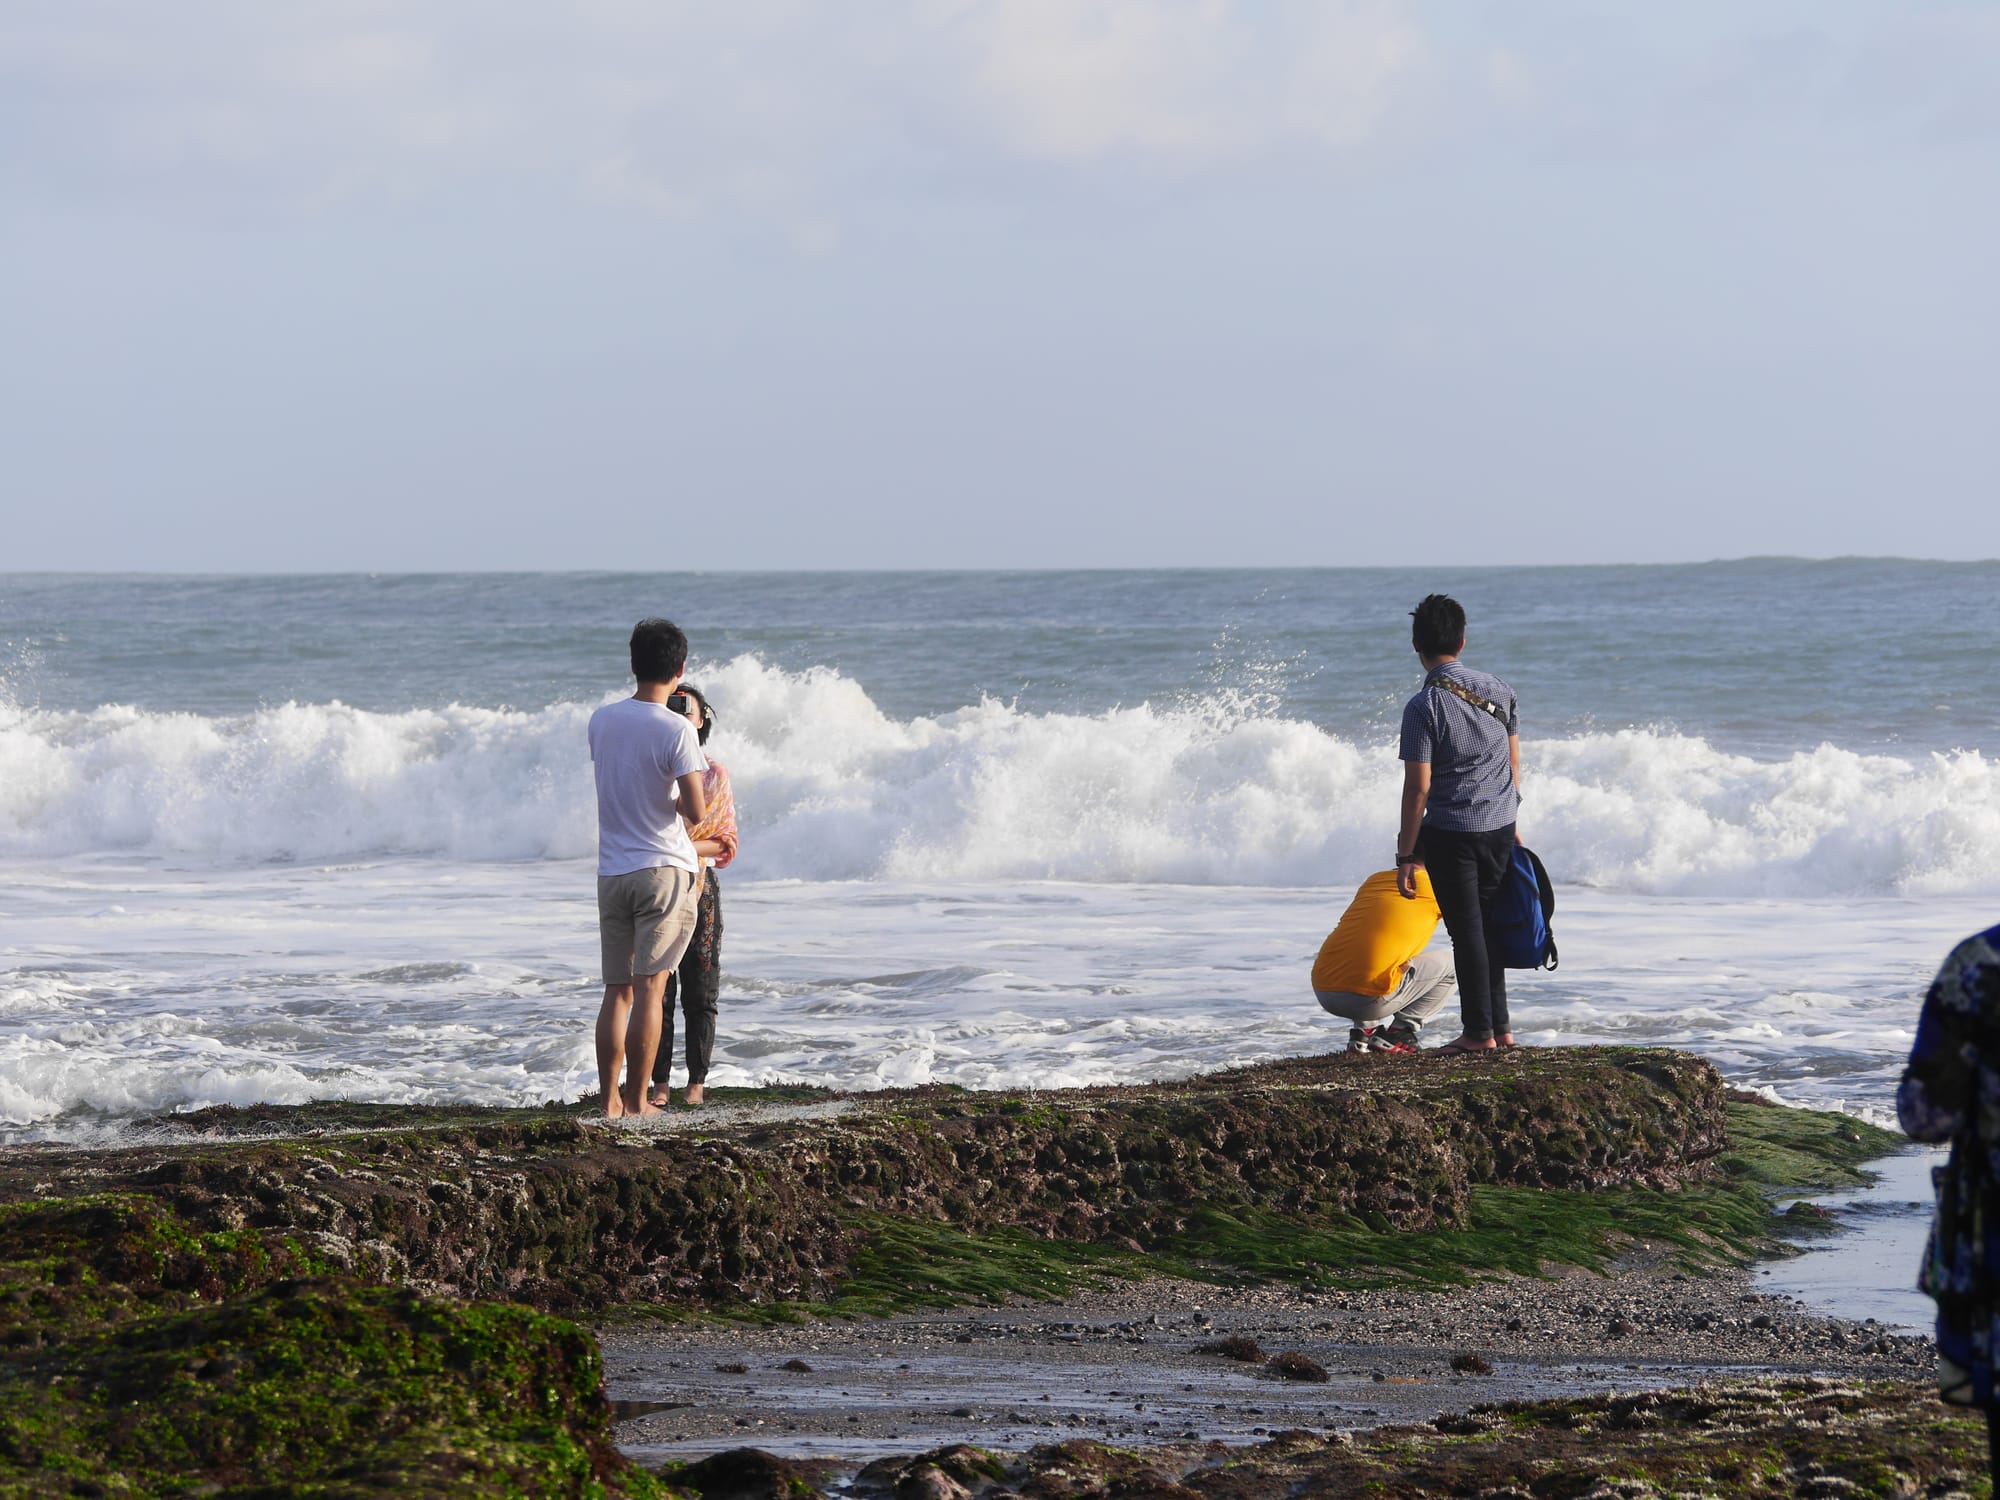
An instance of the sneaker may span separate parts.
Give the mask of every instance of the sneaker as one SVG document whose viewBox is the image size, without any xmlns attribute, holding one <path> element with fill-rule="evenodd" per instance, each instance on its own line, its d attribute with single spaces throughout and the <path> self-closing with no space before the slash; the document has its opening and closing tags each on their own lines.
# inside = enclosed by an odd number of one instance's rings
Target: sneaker
<svg viewBox="0 0 2000 1500">
<path fill-rule="evenodd" d="M 1366 1053 L 1380 1049 L 1380 1041 L 1377 1033 L 1358 1026 L 1350 1027 L 1347 1050 L 1352 1053 Z"/>
<path fill-rule="evenodd" d="M 1376 1044 L 1376 1052 L 1393 1052 L 1399 1056 L 1407 1056 L 1416 1050 L 1416 1040 L 1425 1033 L 1419 1028 L 1399 1021 L 1391 1023 Z"/>
</svg>

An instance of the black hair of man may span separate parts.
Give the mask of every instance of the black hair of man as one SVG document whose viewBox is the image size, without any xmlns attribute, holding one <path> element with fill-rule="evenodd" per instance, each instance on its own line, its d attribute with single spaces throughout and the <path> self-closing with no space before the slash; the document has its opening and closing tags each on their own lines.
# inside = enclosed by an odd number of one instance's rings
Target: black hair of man
<svg viewBox="0 0 2000 1500">
<path fill-rule="evenodd" d="M 1434 593 L 1426 596 L 1412 612 L 1412 639 L 1415 649 L 1423 656 L 1433 658 L 1456 655 L 1464 648 L 1466 617 L 1463 607 L 1448 595 Z"/>
<path fill-rule="evenodd" d="M 688 653 L 688 642 L 684 633 L 669 621 L 656 617 L 642 620 L 634 627 L 630 640 L 630 659 L 633 675 L 640 682 L 670 682 L 679 677 L 684 670 Z"/>
<path fill-rule="evenodd" d="M 713 721 L 713 712 L 706 697 L 698 687 L 684 681 L 680 686 L 680 691 L 692 698 L 700 705 L 701 717 L 698 729 L 698 743 L 704 746 L 708 742 Z"/>
</svg>

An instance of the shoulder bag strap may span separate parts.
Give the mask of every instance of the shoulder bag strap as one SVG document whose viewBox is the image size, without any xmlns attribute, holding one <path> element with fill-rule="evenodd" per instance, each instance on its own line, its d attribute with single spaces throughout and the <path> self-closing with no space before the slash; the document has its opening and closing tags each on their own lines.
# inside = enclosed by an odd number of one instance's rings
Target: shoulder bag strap
<svg viewBox="0 0 2000 1500">
<path fill-rule="evenodd" d="M 1449 692 L 1472 706 L 1489 714 L 1505 725 L 1508 715 L 1502 707 L 1479 695 L 1459 682 L 1444 676 L 1433 676 L 1428 684 Z"/>
</svg>

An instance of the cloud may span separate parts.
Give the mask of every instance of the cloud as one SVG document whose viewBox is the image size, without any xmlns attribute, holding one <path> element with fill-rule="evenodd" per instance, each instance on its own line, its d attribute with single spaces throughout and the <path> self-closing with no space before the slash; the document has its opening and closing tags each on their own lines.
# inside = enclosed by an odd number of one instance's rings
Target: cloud
<svg viewBox="0 0 2000 1500">
<path fill-rule="evenodd" d="M 1397 82 L 1423 58 L 1422 34 L 1401 4 L 1324 0 L 911 0 L 859 7 L 788 0 L 585 0 L 566 8 L 509 0 L 444 0 L 418 8 L 369 0 L 196 0 L 169 9 L 144 0 L 16 0 L 0 23 L 0 72 L 13 122 L 0 171 L 47 192 L 228 196 L 288 206 L 414 192 L 468 179 L 543 176 L 677 216 L 733 207 L 812 218 L 813 205 L 848 179 L 932 163 L 942 151 L 963 159 L 1086 164 L 1106 156 L 1152 158 L 1191 167 L 1279 147 L 1345 148 L 1365 139 L 1390 108 Z"/>
<path fill-rule="evenodd" d="M 1021 181 L 1021 173 L 1228 173 L 1257 162 L 1347 158 L 1417 146 L 1449 154 L 1554 149 L 1572 154 L 1726 152 L 1744 138 L 1808 134 L 1840 119 L 1864 129 L 1970 137 L 1992 129 L 2000 27 L 1977 6 L 1928 0 L 1841 27 L 1808 5 L 1767 20 L 1720 4 L 1644 14 L 1584 1 L 1470 11 L 1451 0 L 642 0 L 429 0 L 421 6 L 389 0 L 13 0 L 0 11 L 0 185 L 14 201 L 92 195 L 172 213 L 317 211 L 466 189 L 536 197 L 587 196 L 678 219 L 751 217 L 820 247 L 867 194 L 935 197 L 941 184 Z"/>
<path fill-rule="evenodd" d="M 1338 148 L 1365 139 L 1386 112 L 1394 85 L 1423 57 L 1422 35 L 1404 7 L 1385 4 L 1296 3 L 1251 5 L 1222 0 L 994 0 L 967 8 L 959 23 L 975 38 L 976 78 L 1002 138 L 1027 154 L 1074 161 L 1119 152 L 1205 162 L 1302 142 Z"/>
</svg>

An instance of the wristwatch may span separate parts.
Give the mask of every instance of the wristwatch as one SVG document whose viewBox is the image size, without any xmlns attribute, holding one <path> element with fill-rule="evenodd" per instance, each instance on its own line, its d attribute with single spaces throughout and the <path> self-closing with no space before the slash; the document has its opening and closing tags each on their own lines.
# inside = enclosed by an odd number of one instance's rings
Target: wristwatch
<svg viewBox="0 0 2000 1500">
<path fill-rule="evenodd" d="M 1418 856 L 1414 851 L 1406 855 L 1399 851 L 1396 856 L 1396 864 L 1399 866 L 1407 864 L 1417 864 L 1421 862 Z"/>
</svg>

